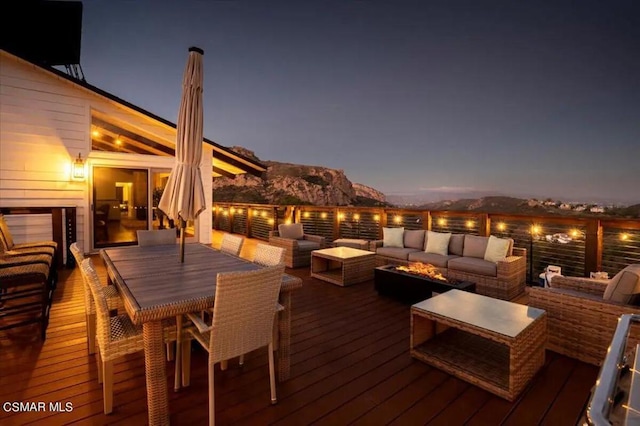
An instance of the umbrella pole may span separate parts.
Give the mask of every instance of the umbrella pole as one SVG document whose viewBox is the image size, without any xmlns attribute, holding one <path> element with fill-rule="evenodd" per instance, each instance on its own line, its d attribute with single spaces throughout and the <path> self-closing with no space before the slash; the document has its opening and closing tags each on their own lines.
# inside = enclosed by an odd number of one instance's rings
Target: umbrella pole
<svg viewBox="0 0 640 426">
<path fill-rule="evenodd" d="M 184 263 L 184 257 L 185 239 L 185 235 L 186 221 L 180 218 L 180 259 L 181 263 Z"/>
</svg>

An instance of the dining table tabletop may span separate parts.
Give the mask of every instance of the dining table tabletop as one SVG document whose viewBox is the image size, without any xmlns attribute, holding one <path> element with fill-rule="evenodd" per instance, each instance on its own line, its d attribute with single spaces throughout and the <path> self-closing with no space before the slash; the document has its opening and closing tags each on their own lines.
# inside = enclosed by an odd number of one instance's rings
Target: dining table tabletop
<svg viewBox="0 0 640 426">
<path fill-rule="evenodd" d="M 110 282 L 116 285 L 122 297 L 125 309 L 134 324 L 143 326 L 146 380 L 149 424 L 169 424 L 169 412 L 162 319 L 178 317 L 187 313 L 212 309 L 214 304 L 216 277 L 218 273 L 256 270 L 264 267 L 247 260 L 220 251 L 210 246 L 198 243 L 185 244 L 184 264 L 180 262 L 178 244 L 147 246 L 133 246 L 103 249 L 99 252 L 105 264 Z M 277 325 L 277 361 L 279 382 L 288 379 L 290 372 L 291 292 L 302 287 L 302 279 L 284 273 L 280 294 L 279 303 L 286 308 L 279 313 Z"/>
</svg>

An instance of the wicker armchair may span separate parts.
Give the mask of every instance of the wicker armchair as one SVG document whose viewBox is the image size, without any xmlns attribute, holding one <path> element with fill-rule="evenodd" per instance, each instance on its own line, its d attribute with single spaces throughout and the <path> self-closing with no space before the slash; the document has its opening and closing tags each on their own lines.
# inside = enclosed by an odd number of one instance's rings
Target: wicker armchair
<svg viewBox="0 0 640 426">
<path fill-rule="evenodd" d="M 285 249 L 285 255 L 284 262 L 287 267 L 294 268 L 309 266 L 311 261 L 311 251 L 325 248 L 326 244 L 324 237 L 315 235 L 305 234 L 303 230 L 302 224 L 281 224 L 278 231 L 269 231 L 269 244 L 275 246 Z"/>
<path fill-rule="evenodd" d="M 254 271 L 219 273 L 216 280 L 215 299 L 211 324 L 204 323 L 198 315 L 188 313 L 187 317 L 193 322 L 198 330 L 190 329 L 189 332 L 208 353 L 209 425 L 215 425 L 215 412 L 214 369 L 215 364 L 260 348 L 267 346 L 271 396 L 271 404 L 277 403 L 276 395 L 274 353 L 274 324 L 278 310 L 283 308 L 277 303 L 285 266 L 279 264 Z M 190 368 L 185 362 L 185 369 Z"/>
<path fill-rule="evenodd" d="M 244 242 L 244 238 L 240 236 L 228 234 L 224 234 L 222 238 L 220 251 L 234 256 L 239 256 Z"/>
<path fill-rule="evenodd" d="M 548 333 L 547 348 L 554 351 L 590 364 L 600 365 L 605 357 L 619 318 L 623 314 L 640 313 L 640 307 L 603 299 L 604 292 L 611 280 L 597 280 L 593 279 L 557 276 L 552 279 L 550 288 L 533 287 L 529 289 L 529 306 L 544 309 L 547 313 L 547 329 Z M 634 346 L 640 342 L 640 327 L 632 328 L 629 337 L 630 343 Z"/>
<path fill-rule="evenodd" d="M 280 263 L 284 263 L 285 250 L 281 247 L 271 246 L 266 244 L 258 243 L 256 246 L 253 262 L 265 266 L 274 266 Z"/>
</svg>

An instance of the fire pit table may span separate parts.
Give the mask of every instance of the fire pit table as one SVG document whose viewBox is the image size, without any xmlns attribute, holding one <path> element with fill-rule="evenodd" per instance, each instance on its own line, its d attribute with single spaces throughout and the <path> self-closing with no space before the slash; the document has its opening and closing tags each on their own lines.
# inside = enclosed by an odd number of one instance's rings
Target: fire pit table
<svg viewBox="0 0 640 426">
<path fill-rule="evenodd" d="M 434 293 L 439 294 L 454 289 L 475 293 L 476 287 L 475 283 L 463 281 L 446 279 L 440 275 L 440 279 L 421 273 L 409 272 L 398 268 L 398 265 L 387 265 L 375 268 L 374 273 L 375 287 L 379 295 L 393 298 L 407 304 L 413 304 L 431 297 Z M 428 270 L 438 272 L 437 269 L 427 264 L 416 264 L 419 270 Z"/>
</svg>

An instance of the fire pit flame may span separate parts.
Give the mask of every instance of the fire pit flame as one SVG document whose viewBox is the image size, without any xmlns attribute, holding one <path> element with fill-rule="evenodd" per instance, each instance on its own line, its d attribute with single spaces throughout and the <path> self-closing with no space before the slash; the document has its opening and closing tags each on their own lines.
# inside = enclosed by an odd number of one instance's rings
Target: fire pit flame
<svg viewBox="0 0 640 426">
<path fill-rule="evenodd" d="M 426 276 L 433 279 L 441 280 L 446 282 L 447 280 L 439 271 L 437 267 L 427 263 L 415 262 L 416 263 L 411 263 L 407 266 L 401 266 L 403 265 L 396 266 L 396 270 L 418 275 Z"/>
</svg>

